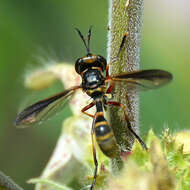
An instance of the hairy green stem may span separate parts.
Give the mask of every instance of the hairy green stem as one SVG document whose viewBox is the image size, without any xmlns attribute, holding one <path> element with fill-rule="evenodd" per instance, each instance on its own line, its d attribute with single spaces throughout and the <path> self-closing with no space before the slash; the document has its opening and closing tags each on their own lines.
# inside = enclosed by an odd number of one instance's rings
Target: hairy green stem
<svg viewBox="0 0 190 190">
<path fill-rule="evenodd" d="M 14 181 L 7 176 L 5 175 L 0 171 L 0 189 L 3 190 L 24 190 L 22 188 L 17 185 Z"/>
<path fill-rule="evenodd" d="M 141 30 L 142 20 L 143 0 L 110 0 L 109 17 L 109 23 L 108 44 L 108 61 L 112 62 L 110 70 L 111 75 L 114 74 L 120 74 L 123 72 L 133 71 L 139 69 L 140 52 L 140 48 Z M 138 132 L 139 125 L 138 124 L 139 100 L 137 91 L 127 91 L 127 88 L 122 85 L 116 88 L 114 94 L 114 99 L 119 102 L 120 102 L 126 106 L 131 125 L 135 132 L 139 133 Z M 129 132 L 127 128 L 125 119 L 122 110 L 118 108 L 112 107 L 110 110 L 110 123 L 114 131 L 117 141 L 123 151 L 131 147 L 134 141 L 134 136 Z M 117 56 L 118 52 L 123 36 L 127 31 L 128 33 L 127 40 L 118 58 L 114 61 Z M 125 100 L 128 98 L 128 101 Z"/>
</svg>

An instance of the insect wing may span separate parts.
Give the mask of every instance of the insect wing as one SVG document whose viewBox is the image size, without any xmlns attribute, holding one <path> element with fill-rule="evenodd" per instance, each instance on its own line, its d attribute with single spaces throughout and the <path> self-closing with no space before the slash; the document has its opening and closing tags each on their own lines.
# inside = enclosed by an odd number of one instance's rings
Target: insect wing
<svg viewBox="0 0 190 190">
<path fill-rule="evenodd" d="M 80 88 L 79 86 L 69 89 L 64 91 L 60 93 L 43 100 L 40 101 L 28 107 L 18 114 L 15 121 L 15 126 L 19 127 L 20 128 L 28 127 L 35 124 L 47 119 L 63 109 L 63 107 L 69 98 L 74 94 L 76 90 Z"/>
<path fill-rule="evenodd" d="M 163 70 L 159 70 L 153 69 L 155 70 L 144 70 L 126 73 L 119 75 L 112 76 L 106 81 L 113 83 L 118 83 L 123 86 L 125 83 L 128 90 L 135 89 L 142 90 L 146 90 L 158 88 L 166 84 L 173 79 L 171 73 L 168 72 Z"/>
</svg>

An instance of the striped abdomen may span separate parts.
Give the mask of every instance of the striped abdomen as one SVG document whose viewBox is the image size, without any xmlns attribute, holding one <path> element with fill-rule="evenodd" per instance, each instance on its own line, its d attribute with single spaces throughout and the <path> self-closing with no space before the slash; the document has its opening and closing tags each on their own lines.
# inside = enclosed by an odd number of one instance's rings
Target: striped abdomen
<svg viewBox="0 0 190 190">
<path fill-rule="evenodd" d="M 96 139 L 99 146 L 102 151 L 106 156 L 114 158 L 117 154 L 118 148 L 117 146 L 115 137 L 112 129 L 108 124 L 105 118 L 104 119 L 104 115 L 102 107 L 102 102 L 98 102 L 96 103 L 97 109 L 95 123 L 95 129 Z"/>
</svg>

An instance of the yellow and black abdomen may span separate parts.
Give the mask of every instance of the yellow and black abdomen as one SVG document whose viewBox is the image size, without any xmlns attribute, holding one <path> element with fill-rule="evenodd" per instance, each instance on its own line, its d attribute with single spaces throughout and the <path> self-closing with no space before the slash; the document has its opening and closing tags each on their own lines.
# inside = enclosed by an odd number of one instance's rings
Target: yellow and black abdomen
<svg viewBox="0 0 190 190">
<path fill-rule="evenodd" d="M 104 114 L 102 109 L 102 103 L 100 102 L 96 102 L 97 110 L 95 122 L 95 133 L 97 142 L 100 148 L 105 155 L 112 158 L 117 156 L 118 149 L 115 137 L 112 129 L 108 124 L 108 123 L 104 117 Z"/>
</svg>

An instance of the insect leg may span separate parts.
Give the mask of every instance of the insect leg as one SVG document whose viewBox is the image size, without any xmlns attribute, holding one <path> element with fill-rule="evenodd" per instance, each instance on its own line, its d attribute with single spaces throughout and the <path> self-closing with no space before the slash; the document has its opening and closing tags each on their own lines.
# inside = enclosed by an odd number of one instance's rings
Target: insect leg
<svg viewBox="0 0 190 190">
<path fill-rule="evenodd" d="M 127 106 L 128 110 L 132 110 L 131 104 L 129 103 L 130 101 L 129 100 L 129 96 L 127 92 L 126 94 L 126 101 L 127 99 L 126 103 L 127 101 Z"/>
<path fill-rule="evenodd" d="M 94 140 L 95 125 L 96 116 L 95 114 L 92 125 L 91 134 L 92 144 L 93 156 L 95 167 L 94 172 L 93 181 L 91 185 L 90 190 L 92 190 L 94 187 L 96 181 L 97 175 L 98 163 L 96 155 L 96 150 Z"/>
<path fill-rule="evenodd" d="M 107 104 L 105 105 L 110 105 L 117 106 L 122 108 L 124 112 L 126 123 L 127 121 L 127 126 L 129 130 L 135 137 L 139 142 L 144 149 L 147 150 L 148 150 L 147 146 L 146 145 L 143 141 L 136 133 L 133 129 L 132 130 L 131 124 L 129 120 L 128 116 L 126 112 L 126 107 L 121 103 L 113 101 L 109 101 L 105 103 Z"/>
<path fill-rule="evenodd" d="M 117 60 L 124 45 L 127 37 L 128 36 L 128 32 L 126 32 L 123 36 L 122 41 L 120 45 L 119 50 L 116 57 L 114 59 L 113 57 L 113 62 L 117 61 Z M 106 77 L 109 77 L 109 64 L 110 66 L 112 64 L 112 60 L 106 67 Z"/>
<path fill-rule="evenodd" d="M 112 91 L 114 87 L 114 84 L 111 84 L 108 89 L 107 88 L 106 94 L 110 94 Z"/>
<path fill-rule="evenodd" d="M 94 115 L 87 113 L 86 111 L 95 105 L 94 102 L 91 102 L 90 104 L 84 107 L 81 111 L 83 113 L 93 118 L 94 118 Z"/>
<path fill-rule="evenodd" d="M 117 55 L 117 59 L 118 58 L 124 45 L 126 41 L 127 35 L 128 37 L 128 32 L 126 32 L 123 36 L 122 41 L 120 45 L 119 50 Z"/>
<path fill-rule="evenodd" d="M 111 64 L 110 62 L 106 67 L 106 77 L 110 76 L 109 75 L 109 64 Z"/>
</svg>

